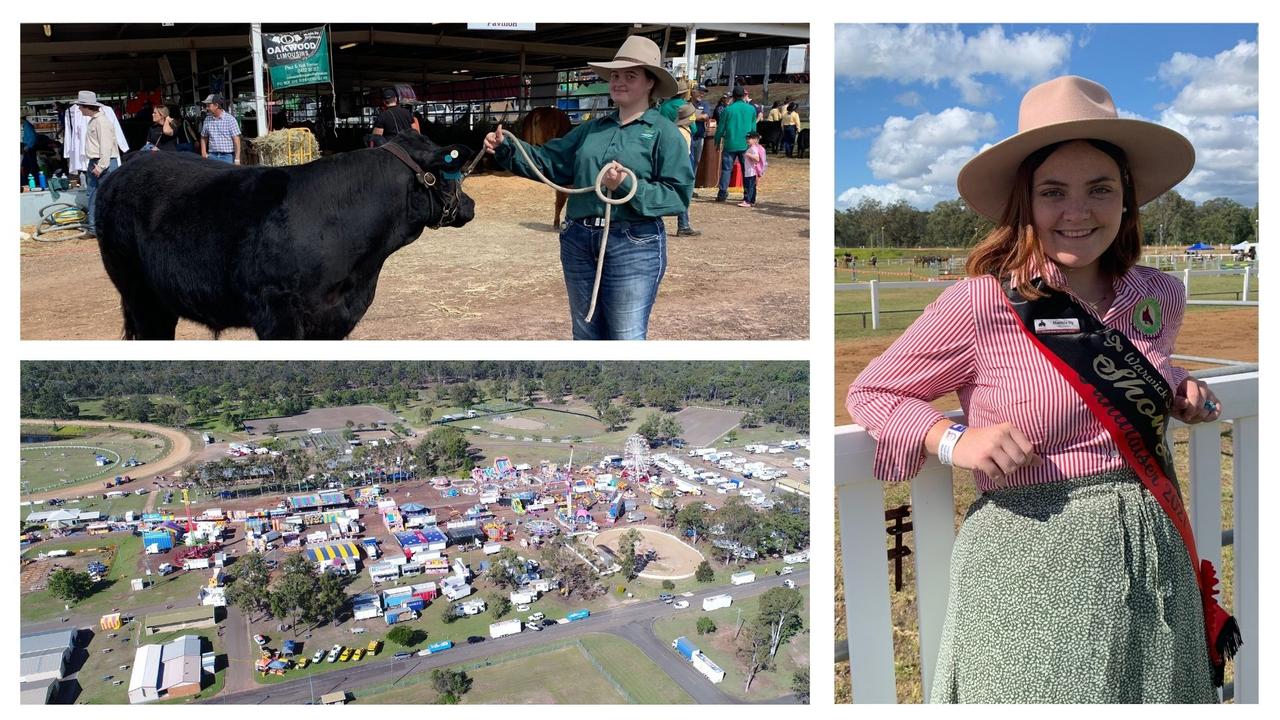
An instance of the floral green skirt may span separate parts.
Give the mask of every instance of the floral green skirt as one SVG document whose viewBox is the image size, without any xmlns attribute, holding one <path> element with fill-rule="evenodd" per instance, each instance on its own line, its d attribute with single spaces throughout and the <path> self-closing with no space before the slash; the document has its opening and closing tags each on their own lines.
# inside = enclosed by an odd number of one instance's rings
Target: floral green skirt
<svg viewBox="0 0 1280 720">
<path fill-rule="evenodd" d="M 1218 700 L 1211 679 L 1199 593 L 1184 543 L 1161 507 L 1130 471 L 985 493 L 971 506 L 953 549 L 948 606 L 930 700 L 945 703 L 1212 703 Z"/>
</svg>

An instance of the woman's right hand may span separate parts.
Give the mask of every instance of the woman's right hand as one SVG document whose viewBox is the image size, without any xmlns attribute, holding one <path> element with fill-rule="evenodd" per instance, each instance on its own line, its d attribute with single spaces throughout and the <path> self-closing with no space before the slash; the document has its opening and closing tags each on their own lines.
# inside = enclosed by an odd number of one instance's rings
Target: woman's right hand
<svg viewBox="0 0 1280 720">
<path fill-rule="evenodd" d="M 1020 429 L 1007 422 L 993 426 L 978 428 L 970 427 L 962 435 L 953 449 L 952 456 L 953 465 L 966 469 L 981 471 L 998 484 L 1002 484 L 1007 476 L 1022 468 L 1040 465 L 1042 461 L 1034 446 Z"/>
<path fill-rule="evenodd" d="M 496 153 L 496 148 L 502 144 L 503 140 L 503 134 L 502 125 L 498 124 L 496 129 L 485 136 L 484 141 L 484 150 L 491 155 Z"/>
</svg>

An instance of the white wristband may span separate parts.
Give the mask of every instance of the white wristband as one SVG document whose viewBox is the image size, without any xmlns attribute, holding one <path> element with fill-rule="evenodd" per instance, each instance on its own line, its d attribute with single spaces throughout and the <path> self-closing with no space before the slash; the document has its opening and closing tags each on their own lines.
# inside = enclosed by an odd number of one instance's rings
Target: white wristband
<svg viewBox="0 0 1280 720">
<path fill-rule="evenodd" d="M 952 455 L 954 448 L 963 434 L 967 430 L 967 426 L 956 423 L 947 428 L 939 443 L 938 452 L 939 461 L 943 464 L 948 465 L 952 465 Z"/>
</svg>

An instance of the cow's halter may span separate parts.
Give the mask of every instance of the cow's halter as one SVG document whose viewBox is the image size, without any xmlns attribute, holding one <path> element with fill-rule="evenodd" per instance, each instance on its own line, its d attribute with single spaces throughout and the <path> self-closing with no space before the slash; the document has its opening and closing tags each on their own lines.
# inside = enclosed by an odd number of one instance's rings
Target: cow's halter
<svg viewBox="0 0 1280 720">
<path fill-rule="evenodd" d="M 411 169 L 416 180 L 428 190 L 436 187 L 437 179 L 434 174 L 421 168 L 400 146 L 394 143 L 386 143 L 378 147 L 386 150 Z M 460 206 L 461 197 L 461 183 L 460 178 L 455 183 L 452 193 L 441 193 L 443 202 L 440 219 L 434 224 L 428 224 L 433 229 L 437 229 L 453 220 Z"/>
</svg>

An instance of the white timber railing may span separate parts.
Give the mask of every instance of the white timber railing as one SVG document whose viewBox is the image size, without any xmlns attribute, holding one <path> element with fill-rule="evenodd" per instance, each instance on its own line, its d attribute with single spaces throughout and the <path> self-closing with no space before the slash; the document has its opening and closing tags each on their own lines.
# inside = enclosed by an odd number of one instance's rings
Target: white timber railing
<svg viewBox="0 0 1280 720">
<path fill-rule="evenodd" d="M 1222 547 L 1233 545 L 1234 595 L 1228 606 L 1240 622 L 1245 642 L 1234 660 L 1234 679 L 1223 695 L 1243 704 L 1259 701 L 1259 581 L 1258 506 L 1259 492 L 1258 372 L 1252 371 L 1205 378 L 1222 403 L 1223 415 L 1218 422 L 1189 426 L 1190 477 L 1180 479 L 1189 488 L 1192 522 L 1200 557 L 1212 561 L 1222 578 Z M 897 700 L 883 486 L 872 475 L 875 442 L 862 426 L 838 426 L 835 438 L 835 481 L 839 515 L 847 634 L 853 701 L 860 703 L 893 703 Z M 911 510 L 922 679 L 926 703 L 932 683 L 948 596 L 950 558 L 955 535 L 955 503 L 953 470 L 931 458 L 911 483 Z M 1224 423 L 1231 427 L 1232 450 L 1233 528 L 1222 530 L 1222 488 L 1223 458 L 1220 436 Z"/>
</svg>

